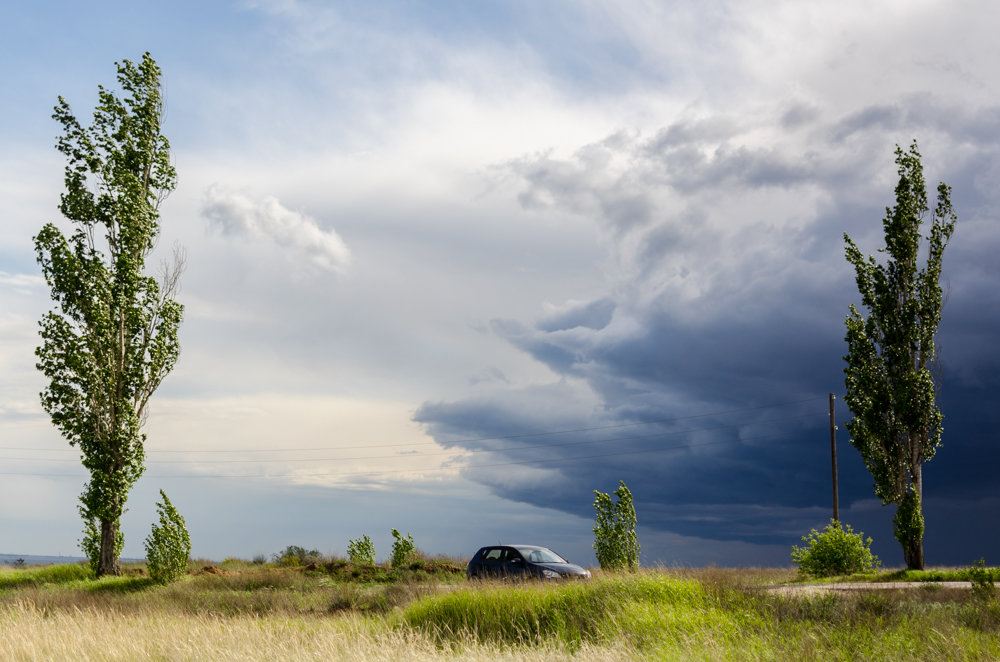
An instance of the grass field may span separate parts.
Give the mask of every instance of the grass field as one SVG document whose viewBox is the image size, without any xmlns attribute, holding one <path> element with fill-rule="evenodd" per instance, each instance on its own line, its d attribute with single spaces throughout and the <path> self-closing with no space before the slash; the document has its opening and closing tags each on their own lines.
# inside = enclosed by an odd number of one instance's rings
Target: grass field
<svg viewBox="0 0 1000 662">
<path fill-rule="evenodd" d="M 749 660 L 820 659 L 847 660 L 1000 660 L 1000 600 L 990 592 L 940 588 L 931 582 L 919 589 L 853 592 L 805 597 L 775 594 L 761 587 L 796 579 L 790 570 L 717 569 L 651 570 L 625 575 L 596 574 L 591 582 L 547 584 L 465 583 L 460 564 L 440 561 L 401 571 L 356 569 L 338 561 L 290 569 L 230 560 L 215 567 L 197 563 L 182 581 L 164 587 L 152 584 L 138 566 L 127 566 L 127 576 L 93 580 L 82 565 L 0 570 L 0 660 L 601 660 L 610 659 Z"/>
</svg>

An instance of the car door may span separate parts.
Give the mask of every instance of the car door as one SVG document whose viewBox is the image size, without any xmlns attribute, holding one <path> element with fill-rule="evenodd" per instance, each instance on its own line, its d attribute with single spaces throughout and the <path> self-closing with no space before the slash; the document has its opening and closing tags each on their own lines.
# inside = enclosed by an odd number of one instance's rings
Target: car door
<svg viewBox="0 0 1000 662">
<path fill-rule="evenodd" d="M 480 565 L 483 575 L 487 577 L 502 577 L 504 570 L 503 561 L 506 555 L 503 547 L 492 547 L 483 550 L 480 559 Z"/>
<path fill-rule="evenodd" d="M 505 551 L 503 558 L 503 575 L 510 578 L 524 578 L 528 572 L 528 564 L 518 550 L 509 547 L 504 549 Z"/>
</svg>

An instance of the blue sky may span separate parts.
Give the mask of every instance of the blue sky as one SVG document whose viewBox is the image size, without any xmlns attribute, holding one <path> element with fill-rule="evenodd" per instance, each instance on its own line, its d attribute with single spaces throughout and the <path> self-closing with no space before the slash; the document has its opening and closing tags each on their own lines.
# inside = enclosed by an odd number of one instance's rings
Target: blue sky
<svg viewBox="0 0 1000 662">
<path fill-rule="evenodd" d="M 591 564 L 592 494 L 625 480 L 635 495 L 644 563 L 787 566 L 791 545 L 831 516 L 827 392 L 838 394 L 841 518 L 869 535 L 888 566 L 903 562 L 891 530 L 892 508 L 882 508 L 843 427 L 843 318 L 858 296 L 842 250 L 844 231 L 872 255 L 881 247 L 881 219 L 895 186 L 894 147 L 918 139 L 928 180 L 952 184 L 959 225 L 944 258 L 948 296 L 942 327 L 944 445 L 925 469 L 928 563 L 997 562 L 998 533 L 984 526 L 996 513 L 998 324 L 1000 130 L 994 2 L 892 2 L 336 2 L 260 1 L 7 5 L 0 9 L 0 216 L 0 552 L 27 554 L 73 554 L 80 529 L 75 503 L 86 476 L 40 408 L 33 350 L 49 296 L 34 260 L 32 236 L 57 214 L 62 172 L 50 110 L 60 94 L 85 118 L 101 85 L 114 85 L 114 62 L 150 51 L 165 73 L 166 123 L 180 185 L 163 205 L 157 261 L 179 243 L 187 251 L 181 361 L 156 394 L 147 428 L 148 469 L 128 501 L 125 556 L 140 556 L 161 487 L 188 520 L 196 555 L 213 558 L 273 553 L 291 544 L 344 554 L 349 539 L 370 534 L 384 557 L 392 528 L 410 532 L 424 551 L 462 556 L 496 540 L 536 542 Z"/>
</svg>

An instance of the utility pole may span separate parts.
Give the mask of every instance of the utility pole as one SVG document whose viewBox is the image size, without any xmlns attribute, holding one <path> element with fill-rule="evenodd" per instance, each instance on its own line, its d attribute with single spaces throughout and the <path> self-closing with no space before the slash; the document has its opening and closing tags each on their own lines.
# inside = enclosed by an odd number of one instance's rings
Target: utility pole
<svg viewBox="0 0 1000 662">
<path fill-rule="evenodd" d="M 835 410 L 834 404 L 835 395 L 830 392 L 829 397 L 830 435 L 832 470 L 833 519 L 839 523 L 838 471 L 837 464 L 836 439 Z"/>
</svg>

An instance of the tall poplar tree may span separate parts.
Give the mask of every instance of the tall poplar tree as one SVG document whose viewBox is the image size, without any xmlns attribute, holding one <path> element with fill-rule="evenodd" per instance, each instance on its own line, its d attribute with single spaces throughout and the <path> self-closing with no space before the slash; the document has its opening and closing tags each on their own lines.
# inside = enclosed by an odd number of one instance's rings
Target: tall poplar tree
<svg viewBox="0 0 1000 662">
<path fill-rule="evenodd" d="M 895 504 L 894 529 L 909 569 L 924 568 L 922 499 L 923 495 L 922 464 L 932 459 L 941 441 L 943 417 L 936 403 L 937 388 L 934 379 L 935 337 L 941 317 L 942 291 L 940 284 L 942 257 L 957 220 L 950 201 L 951 188 L 941 182 L 937 189 L 937 204 L 930 218 L 929 233 L 924 238 L 919 230 L 929 211 L 920 155 L 915 140 L 907 151 L 895 147 L 899 178 L 895 191 L 896 202 L 883 219 L 886 259 L 883 265 L 870 256 L 866 258 L 845 232 L 846 258 L 853 265 L 862 302 L 869 314 L 866 319 L 852 304 L 847 318 L 846 401 L 854 417 L 847 425 L 853 446 L 859 450 L 874 479 L 874 491 L 884 505 Z M 926 245 L 927 257 L 924 268 L 918 268 L 920 244 Z"/>
<path fill-rule="evenodd" d="M 183 260 L 176 251 L 173 264 L 164 266 L 162 283 L 145 273 L 145 260 L 152 250 L 159 231 L 159 204 L 175 186 L 176 173 L 169 159 L 169 143 L 161 133 L 162 105 L 159 68 L 147 52 L 138 64 L 125 60 L 115 65 L 123 99 L 100 85 L 91 126 L 82 126 L 61 96 L 53 116 L 64 128 L 56 147 L 67 159 L 60 211 L 73 227 L 67 238 L 54 223 L 47 223 L 34 239 L 36 256 L 57 307 L 41 318 L 37 366 L 49 381 L 41 397 L 43 407 L 69 444 L 78 448 L 91 477 L 79 499 L 85 525 L 82 545 L 98 575 L 120 574 L 119 555 L 122 543 L 120 520 L 129 491 L 144 471 L 144 434 L 140 431 L 147 415 L 149 398 L 179 358 L 178 328 L 184 311 L 174 297 Z"/>
</svg>

